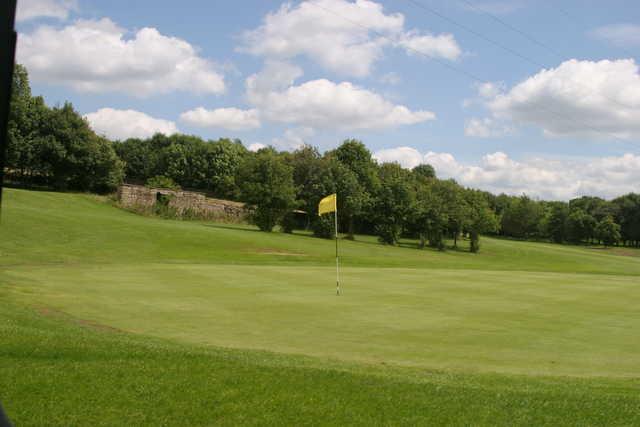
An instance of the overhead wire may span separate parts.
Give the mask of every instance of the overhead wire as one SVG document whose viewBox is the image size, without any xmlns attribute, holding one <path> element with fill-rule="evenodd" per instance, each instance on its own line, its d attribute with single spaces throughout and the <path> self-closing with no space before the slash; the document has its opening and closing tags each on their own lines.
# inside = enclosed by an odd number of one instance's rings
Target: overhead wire
<svg viewBox="0 0 640 427">
<path fill-rule="evenodd" d="M 436 62 L 445 67 L 468 78 L 476 83 L 481 84 L 492 81 L 489 79 L 485 79 L 471 72 L 455 66 L 432 55 L 407 45 L 401 45 L 404 49 L 416 53 Z M 353 25 L 361 28 L 376 35 L 377 36 L 390 42 L 394 45 L 398 45 L 399 42 L 375 29 L 369 27 L 344 16 L 340 13 L 319 4 L 312 0 L 307 0 L 306 4 L 310 4 L 326 12 L 334 15 Z M 628 144 L 633 144 L 633 142 L 622 138 L 612 133 L 601 130 L 590 125 L 588 123 L 580 122 L 569 116 L 558 112 L 550 108 L 542 106 L 534 109 L 545 111 L 564 119 L 574 124 L 619 141 Z"/>
<path fill-rule="evenodd" d="M 451 18 L 443 14 L 437 10 L 417 0 L 404 0 L 411 3 L 417 7 L 434 15 L 456 26 L 485 41 L 498 47 L 511 54 L 520 58 L 525 61 L 544 69 L 548 66 L 494 40 Z M 509 24 L 505 21 L 494 15 L 487 12 L 483 12 L 509 29 L 522 35 L 529 40 L 542 47 L 550 51 L 562 60 L 564 60 L 564 56 L 550 47 L 524 32 Z M 628 105 L 603 93 L 599 93 L 599 95 L 611 102 L 623 108 L 634 109 L 638 107 Z M 574 81 L 572 82 L 592 92 L 591 87 L 579 81 Z M 478 11 L 483 11 L 475 7 L 472 3 L 467 0 L 461 0 L 466 4 Z"/>
</svg>

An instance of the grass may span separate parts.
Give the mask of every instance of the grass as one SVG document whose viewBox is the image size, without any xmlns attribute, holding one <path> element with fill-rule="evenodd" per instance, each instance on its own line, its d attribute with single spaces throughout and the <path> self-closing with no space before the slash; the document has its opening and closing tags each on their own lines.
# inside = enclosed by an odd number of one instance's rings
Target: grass
<svg viewBox="0 0 640 427">
<path fill-rule="evenodd" d="M 640 267 L 634 250 L 605 250 L 483 238 L 481 254 L 411 249 L 415 242 L 403 241 L 405 247 L 385 247 L 368 238 L 342 242 L 344 296 L 333 296 L 333 243 L 303 235 L 264 234 L 247 227 L 152 219 L 121 211 L 93 196 L 10 190 L 5 194 L 0 239 L 0 400 L 17 425 L 155 425 L 266 424 L 631 425 L 640 423 L 640 313 L 632 302 L 640 298 Z"/>
</svg>

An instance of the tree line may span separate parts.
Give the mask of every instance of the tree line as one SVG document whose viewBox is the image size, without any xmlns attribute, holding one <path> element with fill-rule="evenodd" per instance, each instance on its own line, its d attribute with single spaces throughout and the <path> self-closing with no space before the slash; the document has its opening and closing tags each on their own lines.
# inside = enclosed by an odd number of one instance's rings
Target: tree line
<svg viewBox="0 0 640 427">
<path fill-rule="evenodd" d="M 329 194 L 338 193 L 339 228 L 352 240 L 357 233 L 377 235 L 382 243 L 394 245 L 404 236 L 418 239 L 420 247 L 429 246 L 445 251 L 447 244 L 457 247 L 460 236 L 468 236 L 471 252 L 479 251 L 480 234 L 493 234 L 512 238 L 570 243 L 640 246 L 640 195 L 631 193 L 609 201 L 594 197 L 583 197 L 566 202 L 534 200 L 527 196 L 494 195 L 488 192 L 465 188 L 452 180 L 438 179 L 431 165 L 420 165 L 408 171 L 396 163 L 377 163 L 363 142 L 348 139 L 335 149 L 321 154 L 316 147 L 304 146 L 292 152 L 279 152 L 271 146 L 252 153 L 237 139 L 204 140 L 196 136 L 157 134 L 149 138 L 112 141 L 96 134 L 70 103 L 49 108 L 41 97 L 32 96 L 25 67 L 17 66 L 14 77 L 10 119 L 7 175 L 14 183 L 43 186 L 60 190 L 111 192 L 123 181 L 136 183 L 204 191 L 215 197 L 246 202 L 253 207 L 251 219 L 261 230 L 270 231 L 279 226 L 287 233 L 297 227 L 304 227 L 321 237 L 332 237 L 333 223 L 329 216 L 319 217 L 316 213 L 319 200 Z"/>
</svg>

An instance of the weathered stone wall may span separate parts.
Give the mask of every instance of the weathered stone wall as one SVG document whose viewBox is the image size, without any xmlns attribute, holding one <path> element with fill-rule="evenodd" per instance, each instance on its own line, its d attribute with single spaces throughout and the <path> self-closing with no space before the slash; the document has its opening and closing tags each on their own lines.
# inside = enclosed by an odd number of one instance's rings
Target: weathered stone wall
<svg viewBox="0 0 640 427">
<path fill-rule="evenodd" d="M 190 217 L 229 222 L 242 222 L 246 220 L 246 206 L 242 203 L 225 200 L 210 198 L 201 193 L 180 190 L 176 191 L 165 189 L 149 188 L 142 186 L 125 184 L 118 188 L 118 200 L 122 207 L 144 213 L 152 213 L 158 202 L 159 195 L 165 196 L 168 200 L 168 207 L 179 217 Z"/>
</svg>

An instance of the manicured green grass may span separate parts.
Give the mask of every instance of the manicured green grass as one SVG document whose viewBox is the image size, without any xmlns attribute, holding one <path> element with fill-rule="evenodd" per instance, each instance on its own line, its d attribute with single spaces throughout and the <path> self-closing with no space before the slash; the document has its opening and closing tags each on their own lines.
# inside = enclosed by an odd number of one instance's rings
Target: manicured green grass
<svg viewBox="0 0 640 427">
<path fill-rule="evenodd" d="M 371 363 L 384 363 L 451 370 L 534 374 L 635 377 L 640 375 L 640 310 L 628 301 L 640 300 L 638 277 L 573 274 L 452 270 L 347 268 L 342 273 L 344 295 L 337 299 L 333 289 L 335 270 L 326 267 L 129 264 L 108 265 L 12 268 L 7 275 L 7 292 L 27 303 L 36 302 L 73 315 L 132 332 L 197 344 L 203 343 L 226 347 L 260 349 Z"/>
<path fill-rule="evenodd" d="M 103 328 L 50 312 L 38 313 L 20 306 L 5 297 L 0 297 L 0 336 L 4 337 L 0 351 L 0 397 L 17 426 L 120 425 L 368 425 L 637 425 L 640 421 L 640 381 L 622 380 L 535 377 L 444 373 L 419 369 L 361 365 L 252 351 L 230 350 L 178 344 L 131 335 Z"/>
<path fill-rule="evenodd" d="M 146 218 L 122 211 L 93 196 L 10 190 L 5 194 L 0 241 L 0 400 L 18 425 L 103 425 L 317 424 L 630 425 L 640 423 L 640 311 L 633 302 L 640 299 L 640 264 L 634 250 L 607 250 L 483 238 L 481 253 L 420 251 L 409 240 L 400 247 L 381 246 L 371 237 L 358 237 L 358 242 L 343 241 L 343 297 L 334 296 L 333 242 L 302 235 L 267 234 L 245 227 Z"/>
</svg>

